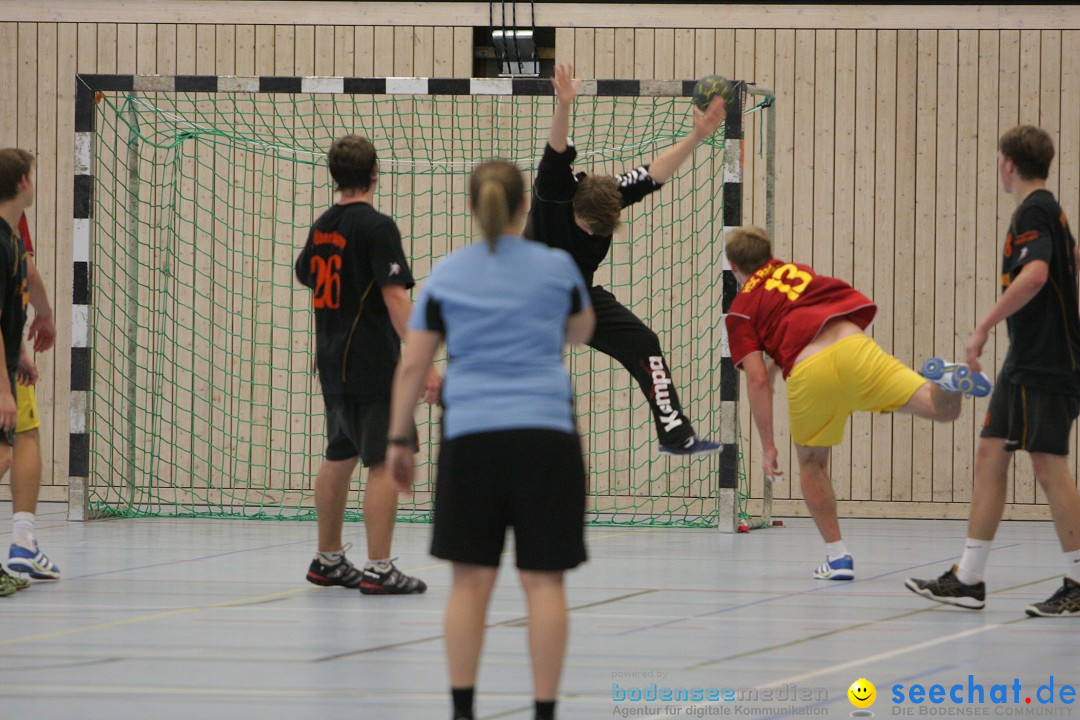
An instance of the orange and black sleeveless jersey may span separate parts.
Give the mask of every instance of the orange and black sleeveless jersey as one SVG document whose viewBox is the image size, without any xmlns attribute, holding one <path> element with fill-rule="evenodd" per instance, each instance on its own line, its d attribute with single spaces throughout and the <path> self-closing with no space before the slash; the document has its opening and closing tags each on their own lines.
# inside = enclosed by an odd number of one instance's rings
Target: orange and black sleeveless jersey
<svg viewBox="0 0 1080 720">
<path fill-rule="evenodd" d="M 1040 189 L 1027 196 L 1014 212 L 1003 251 L 1001 282 L 1003 293 L 1026 264 L 1040 259 L 1048 264 L 1049 275 L 1046 283 L 1033 299 L 1006 320 L 1011 345 L 1001 370 L 1005 377 L 1019 384 L 1080 394 L 1080 314 L 1075 256 L 1076 244 L 1060 205 L 1048 190 Z"/>
<path fill-rule="evenodd" d="M 378 212 L 367 203 L 360 202 L 333 206 L 317 219 L 295 266 L 296 276 L 301 283 L 312 289 L 316 329 L 316 354 L 323 394 L 348 395 L 362 400 L 389 399 L 392 379 L 400 354 L 400 340 L 392 325 L 381 290 L 382 286 L 395 284 L 410 288 L 415 284 L 402 246 L 400 233 L 392 218 Z"/>
<path fill-rule="evenodd" d="M 7 371 L 10 375 L 16 371 L 21 355 L 23 332 L 26 317 L 27 293 L 26 286 L 27 268 L 25 248 L 21 236 L 2 219 L 0 219 L 0 332 L 3 338 Z"/>
</svg>

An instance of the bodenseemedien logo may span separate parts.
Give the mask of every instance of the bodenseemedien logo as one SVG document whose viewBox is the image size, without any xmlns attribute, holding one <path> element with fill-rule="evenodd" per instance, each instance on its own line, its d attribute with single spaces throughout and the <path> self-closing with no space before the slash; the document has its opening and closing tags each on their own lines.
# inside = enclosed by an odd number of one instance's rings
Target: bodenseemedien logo
<svg viewBox="0 0 1080 720">
<path fill-rule="evenodd" d="M 874 717 L 874 713 L 868 709 L 873 705 L 876 699 L 876 688 L 871 682 L 864 678 L 858 678 L 848 689 L 848 697 L 850 702 L 857 709 L 851 712 L 851 717 Z"/>
</svg>

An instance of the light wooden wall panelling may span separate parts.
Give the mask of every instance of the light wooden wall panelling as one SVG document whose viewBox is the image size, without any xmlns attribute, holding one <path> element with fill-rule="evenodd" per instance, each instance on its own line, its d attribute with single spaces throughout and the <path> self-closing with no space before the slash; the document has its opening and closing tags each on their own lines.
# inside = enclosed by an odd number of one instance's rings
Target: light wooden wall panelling
<svg viewBox="0 0 1080 720">
<path fill-rule="evenodd" d="M 935 317 L 934 301 L 936 252 L 935 224 L 937 201 L 935 188 L 938 108 L 936 67 L 938 63 L 937 31 L 917 31 L 917 64 L 918 82 L 916 95 L 914 156 L 915 170 L 915 257 L 910 269 L 914 276 L 914 301 L 911 307 L 914 313 L 914 352 L 909 362 L 915 363 L 934 354 L 934 324 L 921 319 Z M 931 450 L 934 446 L 934 427 L 923 419 L 913 422 L 913 445 L 925 451 L 913 453 L 912 500 L 927 501 L 932 499 L 934 460 Z M 898 144 L 898 163 L 903 163 L 908 149 Z M 909 268 L 897 267 L 899 273 Z M 903 238 L 898 236 L 895 242 L 902 242 Z"/>
<path fill-rule="evenodd" d="M 930 352 L 933 356 L 953 355 L 957 319 L 955 295 L 961 280 L 955 257 L 956 244 L 957 113 L 958 36 L 955 30 L 937 31 L 937 81 L 936 164 L 934 217 L 932 222 L 934 247 L 933 288 L 933 343 Z M 948 502 L 953 492 L 953 456 L 958 453 L 955 444 L 955 427 L 947 425 L 934 426 L 926 421 L 918 421 L 917 425 L 929 426 L 933 436 L 933 453 L 931 495 L 934 502 Z M 923 361 L 920 354 L 913 360 L 917 365 Z"/>
<path fill-rule="evenodd" d="M 879 106 L 878 119 L 879 127 L 893 127 L 893 137 L 885 140 L 879 132 L 879 147 L 885 142 L 890 150 L 879 154 L 878 172 L 893 176 L 885 182 L 891 191 L 878 193 L 877 201 L 891 207 L 891 212 L 883 217 L 884 227 L 879 226 L 879 247 L 893 246 L 893 268 L 886 268 L 878 264 L 875 292 L 880 304 L 892 297 L 892 354 L 904 362 L 917 363 L 914 342 L 915 306 L 916 168 L 917 120 L 919 113 L 916 101 L 918 82 L 918 37 L 916 31 L 904 30 L 896 33 L 880 32 L 879 38 L 892 37 L 895 50 L 892 70 L 897 78 L 892 85 L 878 85 L 879 99 L 883 94 L 888 111 Z M 892 416 L 893 438 L 890 499 L 909 502 L 914 496 L 914 421 L 911 416 L 899 413 Z M 879 62 L 884 59 L 879 52 Z"/>
<path fill-rule="evenodd" d="M 875 212 L 875 176 L 877 101 L 876 89 L 877 73 L 877 32 L 868 30 L 855 31 L 853 104 L 851 108 L 854 144 L 851 181 L 852 207 L 852 277 L 853 285 L 873 298 L 876 294 L 874 282 L 876 228 L 874 220 Z M 863 415 L 854 417 L 851 422 L 851 436 L 860 438 L 860 444 L 853 445 L 851 469 L 853 481 L 853 496 L 869 499 L 875 496 L 875 477 L 886 473 L 873 471 L 881 459 L 877 455 L 881 446 L 881 433 L 876 430 L 876 416 Z M 891 445 L 885 445 L 886 451 L 884 458 L 886 466 L 891 462 Z M 871 332 L 876 336 L 876 329 Z"/>
<path fill-rule="evenodd" d="M 996 150 L 999 133 L 999 112 L 1000 62 L 999 33 L 994 31 L 978 31 L 978 86 L 977 105 L 978 109 L 977 134 L 976 204 L 974 219 L 976 252 L 973 257 L 975 269 L 975 303 L 973 317 L 976 324 L 993 305 L 999 294 L 1000 251 L 1004 237 L 999 234 L 997 205 L 1000 192 L 997 167 Z M 964 412 L 972 414 L 977 429 L 981 429 L 989 399 L 964 402 Z M 982 361 L 987 372 L 995 373 L 1003 356 L 998 356 L 996 343 L 992 337 L 984 351 Z M 960 332 L 965 344 L 975 325 Z M 970 498 L 973 474 L 967 481 L 966 495 L 959 496 Z"/>
<path fill-rule="evenodd" d="M 834 96 L 832 126 L 828 133 L 831 137 L 832 190 L 828 203 L 830 207 L 833 230 L 832 247 L 832 275 L 850 283 L 854 282 L 855 243 L 854 230 L 855 165 L 856 79 L 856 32 L 852 30 L 836 31 L 832 41 L 835 48 L 833 55 Z M 870 456 L 872 445 L 866 442 L 867 435 L 860 434 L 853 422 L 849 421 L 845 441 L 834 450 L 831 463 L 834 470 L 834 485 L 847 488 L 847 497 L 869 499 L 870 476 L 855 472 L 855 466 L 866 463 L 857 459 L 859 455 Z M 869 418 L 864 415 L 858 419 L 865 428 L 863 432 L 869 433 Z M 819 141 L 823 134 L 819 131 L 817 135 Z"/>
<path fill-rule="evenodd" d="M 595 76 L 646 77 L 697 75 L 706 66 L 733 77 L 750 77 L 778 91 L 776 255 L 800 259 L 800 250 L 819 268 L 852 279 L 882 307 L 873 332 L 883 347 L 916 366 L 928 352 L 958 355 L 972 327 L 997 299 L 1000 248 L 1014 202 L 998 190 L 995 143 L 1000 132 L 1022 120 L 1047 127 L 1058 139 L 1058 156 L 1049 178 L 1076 230 L 1080 208 L 1080 108 L 1067 99 L 1080 93 L 1080 76 L 1067 70 L 1080 62 L 1080 33 L 1059 22 L 1041 31 L 859 29 L 853 37 L 837 25 L 814 30 L 597 28 L 559 30 L 560 54 L 590 54 Z M 0 109 L 0 140 L 7 144 L 31 143 L 39 152 L 39 185 L 56 183 L 56 197 L 40 199 L 30 218 L 39 237 L 70 238 L 71 108 L 73 71 L 232 74 L 403 74 L 402 68 L 455 76 L 471 75 L 471 27 L 436 28 L 202 24 L 180 13 L 181 25 L 152 17 L 98 18 L 123 23 L 0 23 L 0 53 L 6 52 L 0 80 L 35 98 L 30 112 Z M 969 498 L 972 458 L 986 401 L 965 401 L 963 417 L 946 433 L 901 415 L 854 419 L 851 442 L 838 450 L 833 468 L 844 495 L 902 502 L 922 498 L 944 502 Z M 49 379 L 38 389 L 55 454 L 46 461 L 57 489 L 66 481 L 68 349 L 65 345 L 41 362 Z M 70 248 L 58 240 L 52 257 L 43 246 L 38 258 L 56 295 L 57 320 L 63 336 L 70 323 Z M 764 223 L 762 163 L 756 163 L 756 128 L 753 118 L 746 126 L 745 219 Z M 653 430 L 649 422 L 619 451 L 612 437 L 610 468 L 641 464 L 651 452 Z M 1018 461 L 1009 499 L 1019 505 L 1044 502 L 1025 458 Z M 758 483 L 760 447 L 744 404 L 739 416 L 751 456 L 751 477 Z M 915 313 L 950 305 L 950 313 L 935 313 L 931 338 L 913 329 Z M 985 355 L 989 369 L 999 367 L 1007 342 L 1002 326 Z M 680 251 L 674 243 L 662 254 L 671 275 L 656 282 L 671 288 Z M 612 394 L 612 402 L 639 402 L 635 387 Z M 872 429 L 868 450 L 853 441 L 859 425 Z M 919 108 L 933 106 L 934 120 L 921 128 Z M 872 264 L 866 265 L 860 242 L 873 243 Z M 872 98 L 869 124 L 864 126 L 864 93 Z M 852 205 L 844 205 L 843 188 L 857 188 Z M 627 300 L 646 296 L 644 289 L 629 287 Z M 785 415 L 782 386 L 777 397 L 777 417 Z M 934 453 L 919 452 L 929 431 Z M 790 473 L 786 431 L 779 433 Z M 621 369 L 595 382 L 616 382 Z M 854 53 L 854 85 L 846 69 Z M 320 51 L 329 37 L 333 54 Z"/>
<path fill-rule="evenodd" d="M 938 343 L 942 353 L 949 352 L 954 359 L 963 357 L 966 340 L 978 320 L 975 316 L 977 254 L 979 250 L 975 219 L 977 210 L 979 94 L 979 39 L 977 31 L 959 31 L 957 46 L 956 111 L 956 142 L 955 227 L 953 314 L 955 321 L 951 338 L 941 337 Z M 964 399 L 960 417 L 953 426 L 952 482 L 949 494 L 950 500 L 969 499 L 973 482 L 973 464 L 976 429 L 982 425 L 974 401 Z"/>
<path fill-rule="evenodd" d="M 1020 112 L 1021 80 L 1020 76 L 1021 54 L 1021 33 L 1016 31 L 1004 31 L 999 34 L 998 132 L 995 139 L 1008 129 L 1020 123 Z M 996 198 L 997 220 L 994 236 L 997 259 L 995 272 L 1000 274 L 1001 250 L 1014 208 L 1011 197 L 1003 193 L 998 182 Z M 1018 491 L 1022 484 L 1018 476 L 1025 472 L 1023 465 L 1030 465 L 1025 457 L 1020 464 L 1014 459 L 1007 502 L 1024 503 L 1023 493 Z M 996 360 L 995 367 L 1000 367 L 1005 358 L 1008 342 L 1005 324 L 1000 324 L 995 332 Z"/>
</svg>

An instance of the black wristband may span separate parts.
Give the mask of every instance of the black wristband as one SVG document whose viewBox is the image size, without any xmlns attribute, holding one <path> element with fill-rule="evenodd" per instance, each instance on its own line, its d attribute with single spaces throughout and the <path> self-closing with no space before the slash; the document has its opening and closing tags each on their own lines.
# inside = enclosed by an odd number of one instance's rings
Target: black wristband
<svg viewBox="0 0 1080 720">
<path fill-rule="evenodd" d="M 411 447 L 415 445 L 415 441 L 411 438 L 406 436 L 398 436 L 394 437 L 388 437 L 387 442 L 388 445 L 397 445 Z"/>
</svg>

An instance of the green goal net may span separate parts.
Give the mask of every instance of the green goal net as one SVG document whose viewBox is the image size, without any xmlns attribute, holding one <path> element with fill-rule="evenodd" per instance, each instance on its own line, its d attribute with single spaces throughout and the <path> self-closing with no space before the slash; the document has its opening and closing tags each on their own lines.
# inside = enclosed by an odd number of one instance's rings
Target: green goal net
<svg viewBox="0 0 1080 720">
<path fill-rule="evenodd" d="M 529 95 L 318 94 L 253 92 L 107 92 L 97 96 L 93 149 L 92 294 L 89 329 L 91 378 L 88 396 L 89 472 L 86 503 L 94 515 L 314 518 L 312 487 L 324 450 L 324 411 L 313 364 L 313 324 L 310 291 L 294 282 L 293 263 L 314 218 L 334 201 L 324 153 L 334 138 L 352 131 L 372 138 L 381 158 L 376 206 L 397 220 L 419 284 L 439 259 L 474 240 L 466 202 L 467 175 L 475 163 L 494 156 L 515 160 L 531 179 L 548 133 L 553 99 Z M 699 433 L 719 437 L 734 405 L 720 400 L 724 143 L 720 135 L 703 145 L 672 182 L 629 210 L 597 279 L 659 334 L 684 405 Z M 604 355 L 583 347 L 569 354 L 589 481 L 591 522 L 710 526 L 717 524 L 718 458 L 687 460 L 659 455 L 649 407 L 630 374 Z M 648 160 L 691 128 L 688 97 L 585 95 L 577 101 L 571 134 L 579 150 L 577 168 L 592 173 L 622 172 Z M 416 495 L 400 504 L 402 520 L 430 520 L 439 411 L 421 405 L 416 412 L 421 438 Z M 355 479 L 348 519 L 361 519 L 364 473 Z"/>
</svg>

